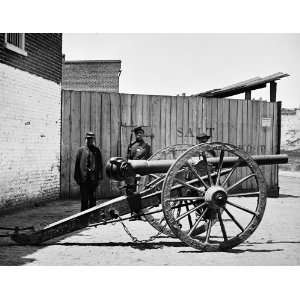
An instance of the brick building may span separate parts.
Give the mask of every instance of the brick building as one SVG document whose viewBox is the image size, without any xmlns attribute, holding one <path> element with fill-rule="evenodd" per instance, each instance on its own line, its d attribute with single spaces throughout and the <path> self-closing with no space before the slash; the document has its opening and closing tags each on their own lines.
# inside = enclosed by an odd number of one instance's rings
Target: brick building
<svg viewBox="0 0 300 300">
<path fill-rule="evenodd" d="M 121 73 L 121 60 L 81 60 L 79 61 L 65 61 L 63 65 L 62 86 L 64 90 L 91 91 L 114 92 L 119 92 L 119 77 Z"/>
<path fill-rule="evenodd" d="M 62 56 L 62 34 L 54 33 L 41 34 L 0 33 L 0 159 L 1 170 L 0 175 L 0 212 L 13 207 L 58 197 L 60 190 L 60 180 L 59 176 L 60 166 L 60 128 Z"/>
<path fill-rule="evenodd" d="M 283 108 L 281 112 L 282 127 L 281 128 L 281 148 L 282 150 L 291 151 L 295 151 L 300 152 L 300 108 L 291 109 L 287 109 Z"/>
</svg>

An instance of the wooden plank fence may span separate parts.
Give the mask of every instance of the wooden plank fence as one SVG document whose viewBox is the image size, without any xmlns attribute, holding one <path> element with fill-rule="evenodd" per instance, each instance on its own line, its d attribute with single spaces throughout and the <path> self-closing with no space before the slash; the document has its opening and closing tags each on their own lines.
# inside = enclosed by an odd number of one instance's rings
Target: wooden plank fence
<svg viewBox="0 0 300 300">
<path fill-rule="evenodd" d="M 84 144 L 84 138 L 86 131 L 94 131 L 96 136 L 96 143 L 102 151 L 104 162 L 115 156 L 126 156 L 131 129 L 135 126 L 146 126 L 146 140 L 152 147 L 153 153 L 168 145 L 185 143 L 190 144 L 196 144 L 196 133 L 205 131 L 212 136 L 211 141 L 227 142 L 238 146 L 251 154 L 275 154 L 278 149 L 278 112 L 281 103 L 249 100 L 223 99 L 217 99 L 197 97 L 144 95 L 109 93 L 68 91 L 63 90 L 62 95 L 62 136 L 61 159 L 61 194 L 63 198 L 79 198 L 79 189 L 73 178 L 76 152 L 80 146 Z M 276 194 L 278 186 L 278 169 L 276 165 L 262 167 L 269 190 L 272 194 Z M 106 176 L 97 192 L 97 197 L 112 197 L 118 194 L 118 184 L 108 179 Z M 253 182 L 249 181 L 243 184 L 243 189 L 247 190 L 253 188 Z M 246 175 L 247 171 L 242 168 L 236 176 Z"/>
</svg>

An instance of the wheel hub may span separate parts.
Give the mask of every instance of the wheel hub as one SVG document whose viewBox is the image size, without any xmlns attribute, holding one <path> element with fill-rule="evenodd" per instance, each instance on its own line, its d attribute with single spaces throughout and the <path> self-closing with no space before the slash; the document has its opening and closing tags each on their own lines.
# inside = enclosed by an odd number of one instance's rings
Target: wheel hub
<svg viewBox="0 0 300 300">
<path fill-rule="evenodd" d="M 205 201 L 209 206 L 211 208 L 218 209 L 224 207 L 226 203 L 227 198 L 227 194 L 224 188 L 220 186 L 213 186 L 209 188 L 208 189 L 205 194 Z"/>
</svg>

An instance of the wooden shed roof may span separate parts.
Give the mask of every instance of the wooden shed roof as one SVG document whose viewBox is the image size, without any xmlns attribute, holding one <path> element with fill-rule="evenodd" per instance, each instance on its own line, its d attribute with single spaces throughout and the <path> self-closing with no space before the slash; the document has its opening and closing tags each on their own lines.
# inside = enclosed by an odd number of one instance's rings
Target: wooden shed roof
<svg viewBox="0 0 300 300">
<path fill-rule="evenodd" d="M 193 96 L 214 97 L 220 98 L 227 97 L 253 90 L 266 87 L 266 84 L 272 82 L 276 81 L 284 77 L 290 76 L 288 75 L 290 74 L 279 72 L 278 72 L 271 75 L 264 77 L 256 77 L 240 82 L 225 87 L 220 89 L 214 89 L 204 92 L 193 95 Z"/>
</svg>

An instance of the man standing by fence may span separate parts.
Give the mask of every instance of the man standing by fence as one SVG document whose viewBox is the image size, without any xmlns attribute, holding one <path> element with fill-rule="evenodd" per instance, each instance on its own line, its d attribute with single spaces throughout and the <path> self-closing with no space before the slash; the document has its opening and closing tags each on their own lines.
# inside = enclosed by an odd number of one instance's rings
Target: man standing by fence
<svg viewBox="0 0 300 300">
<path fill-rule="evenodd" d="M 98 185 L 103 178 L 103 173 L 102 156 L 100 150 L 94 145 L 95 141 L 95 136 L 93 132 L 88 132 L 85 137 L 86 145 L 80 148 L 77 153 L 75 165 L 74 179 L 80 187 L 81 199 L 81 211 L 85 210 L 92 207 L 96 205 L 96 197 L 95 193 Z"/>
<path fill-rule="evenodd" d="M 134 160 L 147 160 L 151 155 L 151 149 L 150 145 L 145 142 L 144 139 L 144 132 L 143 128 L 140 126 L 133 129 L 133 132 L 134 130 L 136 140 L 132 143 L 130 141 L 130 144 L 128 148 L 128 158 Z"/>
<path fill-rule="evenodd" d="M 130 137 L 130 143 L 128 149 L 127 158 L 133 160 L 147 160 L 151 155 L 151 148 L 149 144 L 144 141 L 144 129 L 140 126 L 133 129 L 135 136 L 135 140 L 132 144 Z M 130 220 L 134 221 L 135 220 L 140 220 L 139 213 L 140 208 L 139 206 L 139 202 L 130 200 L 135 193 L 140 180 L 140 176 L 138 175 L 134 178 L 130 178 L 125 181 L 127 187 L 126 190 L 127 195 L 132 195 L 129 198 L 129 204 L 131 207 L 132 213 L 131 211 L 131 216 Z"/>
</svg>

